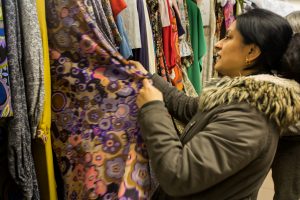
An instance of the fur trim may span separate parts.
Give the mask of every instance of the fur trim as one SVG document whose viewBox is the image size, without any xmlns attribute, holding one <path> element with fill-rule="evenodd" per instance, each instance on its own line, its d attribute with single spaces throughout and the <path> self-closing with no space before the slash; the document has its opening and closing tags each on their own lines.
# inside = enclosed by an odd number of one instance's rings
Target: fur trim
<svg viewBox="0 0 300 200">
<path fill-rule="evenodd" d="M 208 111 L 219 105 L 244 102 L 250 104 L 250 105 L 266 115 L 269 119 L 274 120 L 278 126 L 284 129 L 300 120 L 300 85 L 294 81 L 270 75 L 253 75 L 255 76 L 241 77 L 237 77 L 233 78 L 225 77 L 219 80 L 214 86 L 210 86 L 204 89 L 200 97 L 200 103 L 199 107 L 201 111 Z"/>
</svg>

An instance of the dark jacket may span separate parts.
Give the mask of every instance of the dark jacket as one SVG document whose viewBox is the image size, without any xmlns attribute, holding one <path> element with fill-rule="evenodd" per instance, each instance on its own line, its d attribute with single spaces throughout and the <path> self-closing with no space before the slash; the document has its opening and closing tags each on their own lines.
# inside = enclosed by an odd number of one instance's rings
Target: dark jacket
<svg viewBox="0 0 300 200">
<path fill-rule="evenodd" d="M 300 103 L 294 92 L 295 83 L 285 86 L 289 82 L 285 79 L 285 84 L 277 84 L 270 81 L 259 80 L 261 76 L 231 78 L 224 78 L 216 84 L 204 90 L 199 98 L 191 98 L 176 90 L 158 76 L 153 74 L 154 85 L 163 92 L 165 102 L 155 101 L 148 103 L 141 108 L 139 114 L 139 121 L 144 139 L 146 143 L 152 166 L 161 188 L 156 193 L 156 199 L 180 199 L 215 200 L 228 199 L 232 200 L 239 199 L 256 199 L 258 191 L 269 170 L 276 151 L 279 136 L 283 129 L 299 120 Z M 182 135 L 178 136 L 174 128 L 170 114 L 182 121 L 188 123 Z M 264 75 L 269 79 L 269 75 Z"/>
<path fill-rule="evenodd" d="M 272 166 L 272 176 L 274 184 L 274 189 L 275 193 L 274 196 L 274 200 L 296 200 L 300 199 L 300 121 L 295 126 L 291 126 L 285 134 L 286 136 L 280 138 L 276 154 Z"/>
</svg>

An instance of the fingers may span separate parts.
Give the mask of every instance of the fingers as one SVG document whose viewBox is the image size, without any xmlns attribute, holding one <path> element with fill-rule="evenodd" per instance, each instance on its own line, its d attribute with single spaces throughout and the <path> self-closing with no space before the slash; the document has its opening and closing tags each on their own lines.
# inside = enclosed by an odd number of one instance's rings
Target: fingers
<svg viewBox="0 0 300 200">
<path fill-rule="evenodd" d="M 135 65 L 140 65 L 140 63 L 136 61 L 131 60 L 127 61 L 130 63 L 128 64 Z"/>
<path fill-rule="evenodd" d="M 148 88 L 152 86 L 152 85 L 148 79 L 143 79 L 143 87 Z"/>
<path fill-rule="evenodd" d="M 141 63 L 136 61 L 130 60 L 128 62 L 129 64 L 134 66 L 143 73 L 145 74 L 149 73 L 148 72 Z"/>
</svg>

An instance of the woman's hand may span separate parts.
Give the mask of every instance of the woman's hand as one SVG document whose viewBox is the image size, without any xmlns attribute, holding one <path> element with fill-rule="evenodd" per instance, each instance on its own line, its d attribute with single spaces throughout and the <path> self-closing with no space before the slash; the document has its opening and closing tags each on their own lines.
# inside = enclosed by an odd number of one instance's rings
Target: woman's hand
<svg viewBox="0 0 300 200">
<path fill-rule="evenodd" d="M 129 64 L 134 66 L 140 71 L 144 74 L 148 74 L 148 72 L 143 66 L 140 62 L 129 60 Z"/>
<path fill-rule="evenodd" d="M 158 101 L 156 100 L 163 101 L 163 96 L 161 92 L 156 88 L 152 85 L 148 79 L 144 79 L 143 82 L 143 86 L 139 91 L 139 95 L 138 93 L 137 99 L 136 101 L 139 108 L 140 108 L 145 104 L 152 101 Z"/>
</svg>

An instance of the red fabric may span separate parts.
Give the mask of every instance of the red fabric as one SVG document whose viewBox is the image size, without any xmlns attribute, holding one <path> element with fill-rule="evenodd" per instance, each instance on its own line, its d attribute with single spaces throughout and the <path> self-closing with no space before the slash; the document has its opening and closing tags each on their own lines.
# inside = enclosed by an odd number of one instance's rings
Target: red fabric
<svg viewBox="0 0 300 200">
<path fill-rule="evenodd" d="M 172 84 L 179 90 L 183 90 L 183 80 L 181 66 L 181 60 L 179 46 L 179 42 L 176 18 L 174 16 L 171 21 L 170 19 L 172 30 L 172 34 L 171 43 L 174 44 L 175 54 L 174 53 L 175 61 L 175 66 L 169 71 Z"/>
<path fill-rule="evenodd" d="M 167 27 L 163 27 L 163 48 L 165 56 L 168 73 L 170 79 L 173 85 L 179 90 L 183 90 L 183 82 L 182 77 L 181 62 L 179 46 L 178 32 L 177 28 L 177 24 L 175 16 L 173 16 L 172 11 L 169 4 L 169 1 L 167 1 L 168 8 L 169 12 L 169 16 L 171 24 Z"/>
<path fill-rule="evenodd" d="M 112 10 L 114 18 L 123 10 L 127 7 L 127 5 L 125 1 L 123 0 L 110 0 Z"/>
<path fill-rule="evenodd" d="M 174 40 L 176 32 L 172 31 L 172 23 L 170 26 L 164 27 L 162 32 L 163 34 L 163 48 L 165 56 L 166 62 L 168 69 L 172 69 L 176 64 L 176 59 L 177 55 Z M 171 22 L 173 18 L 171 9 L 170 8 L 169 1 L 167 1 L 168 11 L 170 20 Z"/>
</svg>

